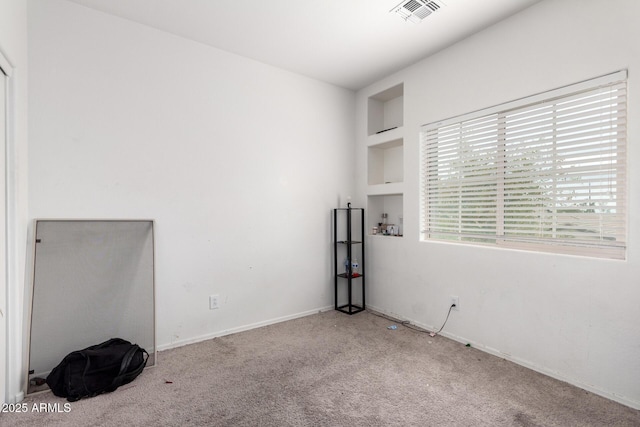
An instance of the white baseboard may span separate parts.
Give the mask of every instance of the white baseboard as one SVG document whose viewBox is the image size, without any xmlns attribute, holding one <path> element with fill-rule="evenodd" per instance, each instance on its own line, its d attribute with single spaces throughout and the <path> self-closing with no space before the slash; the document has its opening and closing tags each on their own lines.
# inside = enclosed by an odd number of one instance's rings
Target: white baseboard
<svg viewBox="0 0 640 427">
<path fill-rule="evenodd" d="M 564 376 L 560 373 L 552 371 L 544 367 L 535 364 L 527 360 L 504 353 L 498 350 L 470 340 L 460 336 L 445 332 L 440 332 L 439 335 L 464 344 L 469 344 L 474 348 L 504 359 L 558 380 L 562 381 L 634 409 L 640 409 L 640 402 L 636 401 L 606 390 L 604 390 L 592 385 L 583 383 L 577 380 Z M 437 328 L 432 325 L 426 325 L 374 306 L 368 305 L 367 307 L 372 310 L 401 321 L 407 321 L 414 325 L 429 331 L 433 331 Z"/>
<path fill-rule="evenodd" d="M 181 340 L 166 344 L 161 344 L 157 346 L 157 350 L 161 351 L 179 347 L 204 341 L 218 337 L 224 336 L 245 331 L 282 322 L 315 314 L 331 310 L 335 307 L 332 306 L 327 306 L 298 313 L 242 326 L 210 333 L 191 338 Z"/>
</svg>

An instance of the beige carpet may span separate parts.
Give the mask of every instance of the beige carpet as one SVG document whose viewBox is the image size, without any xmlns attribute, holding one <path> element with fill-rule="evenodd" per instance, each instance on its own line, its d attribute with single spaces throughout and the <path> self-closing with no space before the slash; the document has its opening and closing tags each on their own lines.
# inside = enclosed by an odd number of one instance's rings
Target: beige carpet
<svg viewBox="0 0 640 427">
<path fill-rule="evenodd" d="M 1 426 L 288 426 L 640 426 L 640 412 L 442 337 L 431 337 L 399 325 L 397 330 L 386 329 L 393 322 L 366 312 L 351 316 L 331 311 L 159 353 L 159 366 L 145 370 L 134 382 L 111 393 L 71 403 L 69 412 L 31 412 L 33 405 L 63 410 L 66 400 L 47 393 L 28 397 L 24 402 L 30 410 L 26 413 L 0 415 Z"/>
</svg>

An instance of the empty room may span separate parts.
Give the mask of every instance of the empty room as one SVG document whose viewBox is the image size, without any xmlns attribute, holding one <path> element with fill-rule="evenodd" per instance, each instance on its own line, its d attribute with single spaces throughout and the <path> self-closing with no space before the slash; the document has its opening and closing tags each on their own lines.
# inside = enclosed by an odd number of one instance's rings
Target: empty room
<svg viewBox="0 0 640 427">
<path fill-rule="evenodd" d="M 0 5 L 0 134 L 3 138 L 3 198 L 0 258 L 0 425 L 417 425 L 640 426 L 640 177 L 639 118 L 640 2 L 633 0 L 328 0 L 320 2 L 285 0 L 1 0 Z M 54 367 L 69 354 L 118 337 L 145 348 L 146 369 L 114 387 L 66 399 L 51 386 Z"/>
</svg>

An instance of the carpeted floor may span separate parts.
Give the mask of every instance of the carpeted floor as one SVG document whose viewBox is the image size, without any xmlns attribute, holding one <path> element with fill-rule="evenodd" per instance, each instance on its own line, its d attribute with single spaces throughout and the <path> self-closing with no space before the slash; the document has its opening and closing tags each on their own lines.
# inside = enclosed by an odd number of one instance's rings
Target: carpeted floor
<svg viewBox="0 0 640 427">
<path fill-rule="evenodd" d="M 448 339 L 417 332 L 399 325 L 397 330 L 386 329 L 393 322 L 366 312 L 351 316 L 332 311 L 161 352 L 157 366 L 146 370 L 133 382 L 111 393 L 65 405 L 66 401 L 49 393 L 30 396 L 24 401 L 27 413 L 0 413 L 0 425 L 5 426 L 403 426 L 640 426 L 640 412 Z M 34 406 L 41 409 L 60 412 L 34 412 Z"/>
</svg>

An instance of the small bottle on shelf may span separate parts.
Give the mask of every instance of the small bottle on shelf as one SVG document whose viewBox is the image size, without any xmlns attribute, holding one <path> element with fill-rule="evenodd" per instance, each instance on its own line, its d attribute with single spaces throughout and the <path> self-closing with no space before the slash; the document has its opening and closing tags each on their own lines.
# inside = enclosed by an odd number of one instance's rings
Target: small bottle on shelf
<svg viewBox="0 0 640 427">
<path fill-rule="evenodd" d="M 352 276 L 358 276 L 359 274 L 359 263 L 357 258 L 355 258 L 352 260 L 351 267 L 351 272 Z"/>
</svg>

